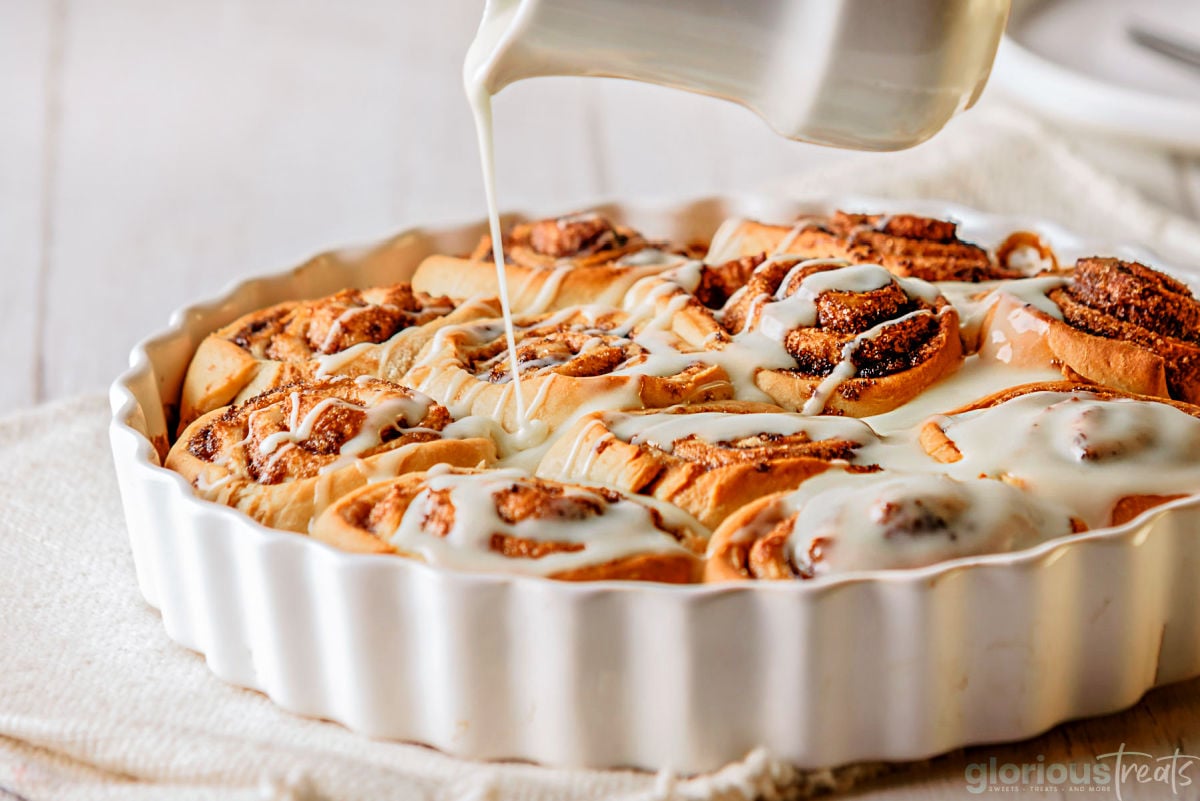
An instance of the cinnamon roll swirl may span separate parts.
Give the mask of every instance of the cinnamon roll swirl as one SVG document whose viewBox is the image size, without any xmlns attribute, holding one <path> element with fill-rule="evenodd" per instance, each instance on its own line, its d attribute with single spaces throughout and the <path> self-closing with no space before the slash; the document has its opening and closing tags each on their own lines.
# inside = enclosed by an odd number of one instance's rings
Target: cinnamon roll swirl
<svg viewBox="0 0 1200 801">
<path fill-rule="evenodd" d="M 859 458 L 859 449 L 878 440 L 868 424 L 853 419 L 792 414 L 769 404 L 730 401 L 672 407 L 662 411 L 598 412 L 585 416 L 561 436 L 540 461 L 538 476 L 601 483 L 632 493 L 646 494 L 680 507 L 711 529 L 740 507 L 764 495 L 797 487 L 807 479 L 834 467 L 866 472 L 879 468 Z"/>
<path fill-rule="evenodd" d="M 168 454 L 166 466 L 185 476 L 199 497 L 239 509 L 265 525 L 300 532 L 307 532 L 311 519 L 335 499 L 375 478 L 389 477 L 442 464 L 471 467 L 489 464 L 497 457 L 493 441 L 478 437 L 455 437 L 449 411 L 417 392 L 381 380 L 341 378 L 302 382 L 274 389 L 238 405 L 211 411 L 190 424 Z"/>
<path fill-rule="evenodd" d="M 1013 262 L 992 259 L 984 249 L 957 238 L 957 223 L 905 214 L 887 215 L 850 213 L 839 211 L 828 217 L 803 217 L 792 226 L 775 225 L 746 220 L 729 221 L 714 237 L 708 260 L 718 262 L 746 256 L 790 254 L 804 258 L 837 258 L 856 264 L 880 264 L 898 276 L 919 278 L 928 281 L 962 281 L 973 282 L 1018 278 L 1024 275 Z"/>
<path fill-rule="evenodd" d="M 334 503 L 314 524 L 312 536 L 340 548 L 357 552 L 395 554 L 454 569 L 538 575 L 561 580 L 586 581 L 615 579 L 684 583 L 697 581 L 703 568 L 697 553 L 707 540 L 707 531 L 676 508 L 647 499 L 627 496 L 608 488 L 576 485 L 531 477 L 519 470 L 508 469 L 483 472 L 439 469 L 366 486 Z"/>
<path fill-rule="evenodd" d="M 515 313 L 540 313 L 582 304 L 617 305 L 627 289 L 640 278 L 677 266 L 687 258 L 665 244 L 650 242 L 635 230 L 616 225 L 598 214 L 586 213 L 517 224 L 504 239 L 504 251 L 509 298 Z M 460 299 L 478 295 L 497 295 L 499 288 L 490 236 L 485 235 L 472 253 L 463 258 L 432 254 L 422 262 L 412 280 L 415 288 L 428 293 Z"/>
<path fill-rule="evenodd" d="M 1046 539 L 1068 535 L 1078 528 L 1066 511 L 1004 482 L 987 479 L 960 480 L 946 475 L 881 473 L 847 478 L 839 483 L 775 494 L 751 503 L 726 520 L 710 539 L 705 581 L 762 580 L 804 580 L 851 572 L 920 567 L 959 557 L 1004 552 L 1029 547 Z"/>
<path fill-rule="evenodd" d="M 617 310 L 595 312 L 584 309 L 516 319 L 515 324 L 517 357 L 528 418 L 555 426 L 587 408 L 660 408 L 676 404 L 730 398 L 734 392 L 722 367 L 704 362 L 702 356 L 670 330 L 632 331 L 629 318 Z M 517 431 L 520 421 L 502 321 L 492 320 L 442 329 L 431 341 L 405 379 L 405 383 L 427 393 L 461 416 L 479 414 L 493 418 L 509 431 Z"/>
<path fill-rule="evenodd" d="M 1165 501 L 1200 492 L 1200 407 L 1092 385 L 1067 382 L 1045 382 L 1009 388 L 927 421 L 920 431 L 920 442 L 927 453 L 959 475 L 984 475 L 1002 479 L 1048 498 L 1060 499 L 1091 528 L 1120 524 Z"/>
<path fill-rule="evenodd" d="M 180 430 L 201 414 L 286 384 L 323 375 L 367 375 L 394 381 L 405 375 L 417 353 L 440 326 L 499 314 L 499 306 L 493 301 L 475 301 L 459 307 L 448 298 L 415 291 L 408 283 L 365 289 L 347 289 L 317 300 L 282 303 L 244 316 L 207 336 L 200 344 L 188 368 L 181 395 Z"/>
<path fill-rule="evenodd" d="M 1017 366 L 1042 366 L 1060 368 L 1068 379 L 1080 378 L 1130 392 L 1177 399 L 1193 403 L 1200 402 L 1200 303 L 1185 284 L 1139 263 L 1110 258 L 1079 259 L 1069 278 L 1038 279 L 998 288 L 995 303 L 983 321 L 980 355 Z"/>
<path fill-rule="evenodd" d="M 830 260 L 766 260 L 722 311 L 722 323 L 734 335 L 735 351 L 750 349 L 753 363 L 764 366 L 754 376 L 755 385 L 782 407 L 810 414 L 828 412 L 859 417 L 882 413 L 908 402 L 930 385 L 957 369 L 964 358 L 956 311 L 934 287 L 920 280 L 896 277 L 878 265 L 852 265 Z"/>
</svg>

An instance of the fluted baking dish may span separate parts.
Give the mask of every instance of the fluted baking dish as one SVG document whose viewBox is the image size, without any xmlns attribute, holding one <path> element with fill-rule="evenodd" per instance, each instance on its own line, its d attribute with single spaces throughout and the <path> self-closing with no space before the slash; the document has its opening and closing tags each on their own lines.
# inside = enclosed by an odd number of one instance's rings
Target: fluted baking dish
<svg viewBox="0 0 1200 801">
<path fill-rule="evenodd" d="M 1057 540 L 1023 552 L 960 559 L 917 570 L 863 573 L 808 581 L 684 587 L 633 583 L 564 584 L 538 578 L 453 572 L 396 557 L 348 554 L 301 536 L 265 528 L 231 509 L 197 500 L 182 477 L 158 465 L 189 356 L 205 334 L 245 313 L 277 302 L 407 279 L 426 253 L 469 250 L 485 226 L 481 224 L 435 230 L 415 229 L 374 247 L 322 255 L 293 271 L 246 281 L 216 299 L 176 312 L 167 328 L 134 348 L 130 369 L 113 384 L 111 439 L 140 589 L 176 642 L 204 654 L 212 671 L 231 684 L 260 690 L 290 712 L 335 720 L 367 736 L 419 741 L 463 757 L 525 759 L 563 766 L 627 766 L 695 772 L 714 768 L 759 746 L 804 769 L 867 760 L 912 760 L 970 744 L 1028 738 L 1062 721 L 1128 708 L 1153 686 L 1200 674 L 1200 498 L 1179 499 L 1125 526 Z M 706 236 L 731 214 L 778 220 L 837 208 L 921 213 L 957 219 L 963 238 L 988 246 L 1016 227 L 1037 229 L 1066 258 L 1100 252 L 1140 259 L 1181 274 L 1138 250 L 1085 242 L 1050 223 L 992 216 L 942 203 L 902 203 L 845 197 L 809 202 L 709 199 L 667 207 L 604 205 L 599 210 L 651 234 L 685 241 Z"/>
</svg>

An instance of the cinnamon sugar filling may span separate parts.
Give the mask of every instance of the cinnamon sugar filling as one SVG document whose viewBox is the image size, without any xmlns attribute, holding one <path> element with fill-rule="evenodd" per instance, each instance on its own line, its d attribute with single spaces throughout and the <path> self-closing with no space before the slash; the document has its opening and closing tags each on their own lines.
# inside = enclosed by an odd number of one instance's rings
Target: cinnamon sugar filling
<svg viewBox="0 0 1200 801">
<path fill-rule="evenodd" d="M 505 263 L 516 264 L 521 262 L 521 251 L 553 259 L 587 258 L 610 252 L 615 256 L 632 247 L 645 243 L 637 232 L 619 227 L 600 215 L 586 214 L 546 219 L 515 225 L 504 239 Z M 487 261 L 494 258 L 491 237 L 485 234 L 468 258 L 477 261 Z"/>
<path fill-rule="evenodd" d="M 316 476 L 322 468 L 341 459 L 343 447 L 370 425 L 379 425 L 377 443 L 355 455 L 363 458 L 410 443 L 438 440 L 440 431 L 453 420 L 446 408 L 430 402 L 419 421 L 394 416 L 372 422 L 369 413 L 372 403 L 410 399 L 411 392 L 383 381 L 353 382 L 345 379 L 282 386 L 264 393 L 228 410 L 194 434 L 186 447 L 193 456 L 211 463 L 223 458 L 241 462 L 249 479 L 267 485 Z M 286 445 L 270 445 L 272 438 L 285 437 Z"/>
<path fill-rule="evenodd" d="M 882 287 L 860 292 L 837 290 L 822 291 L 815 299 L 817 326 L 791 329 L 782 344 L 796 363 L 795 372 L 810 376 L 827 377 L 844 358 L 843 347 L 857 336 L 878 326 L 884 325 L 873 337 L 860 340 L 851 356 L 858 377 L 865 379 L 881 378 L 911 369 L 931 358 L 942 344 L 942 327 L 938 318 L 939 305 L 911 297 L 894 281 Z M 780 260 L 757 269 L 746 285 L 746 291 L 724 312 L 723 324 L 735 334 L 757 324 L 763 298 L 789 297 L 799 290 L 805 279 L 817 273 L 838 269 L 838 265 L 816 264 L 796 268 L 796 260 Z"/>
<path fill-rule="evenodd" d="M 630 340 L 597 328 L 582 329 L 564 326 L 533 329 L 523 334 L 517 345 L 517 361 L 521 374 L 549 372 L 571 377 L 589 377 L 606 375 L 624 366 L 638 363 L 646 358 L 646 350 Z M 478 377 L 493 383 L 504 383 L 511 380 L 510 362 L 505 343 L 500 339 L 478 350 L 468 361 L 468 369 Z"/>
<path fill-rule="evenodd" d="M 608 505 L 623 500 L 620 492 L 602 487 L 573 487 L 530 477 L 516 482 L 490 495 L 498 517 L 505 523 L 511 525 L 530 520 L 563 521 L 580 521 L 604 515 Z M 393 486 L 382 496 L 373 502 L 365 501 L 347 507 L 341 514 L 347 522 L 371 532 L 376 537 L 386 540 L 397 527 L 415 498 L 423 492 L 425 497 L 421 528 L 425 533 L 444 538 L 454 529 L 456 514 L 451 490 Z M 489 550 L 509 558 L 538 559 L 555 553 L 574 553 L 586 550 L 586 543 L 536 539 L 493 531 L 489 539 Z M 683 533 L 665 525 L 657 510 L 648 509 L 653 525 L 677 540 L 683 540 Z M 582 492 L 569 492 L 573 488 Z"/>
<path fill-rule="evenodd" d="M 230 341 L 257 357 L 286 362 L 308 361 L 316 354 L 333 354 L 362 343 L 377 344 L 408 328 L 424 324 L 452 312 L 455 304 L 448 298 L 416 293 L 407 283 L 365 290 L 347 289 L 326 298 L 265 310 L 228 336 Z"/>
<path fill-rule="evenodd" d="M 765 433 L 726 442 L 710 443 L 695 435 L 675 440 L 669 453 L 660 451 L 665 456 L 711 468 L 737 464 L 757 464 L 761 470 L 768 471 L 774 462 L 805 457 L 829 461 L 838 460 L 849 461 L 853 459 L 855 450 L 862 446 L 857 442 L 833 439 L 813 441 L 804 431 L 792 435 Z M 642 447 L 655 447 L 647 444 Z"/>
<path fill-rule="evenodd" d="M 1191 397 L 1200 381 L 1200 304 L 1184 284 L 1141 264 L 1108 258 L 1089 258 L 1078 261 L 1071 285 L 1048 292 L 1048 297 L 1059 307 L 1066 323 L 1077 329 L 1096 336 L 1132 342 L 1164 358 L 1168 387 L 1173 397 Z"/>
</svg>

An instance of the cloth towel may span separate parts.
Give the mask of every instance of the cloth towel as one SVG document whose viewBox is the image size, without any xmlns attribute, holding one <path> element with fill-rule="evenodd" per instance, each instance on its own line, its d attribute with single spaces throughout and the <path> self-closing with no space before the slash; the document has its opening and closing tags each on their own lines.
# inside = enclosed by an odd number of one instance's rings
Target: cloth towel
<svg viewBox="0 0 1200 801">
<path fill-rule="evenodd" d="M 687 778 L 628 771 L 569 771 L 528 765 L 469 763 L 417 745 L 368 740 L 335 724 L 299 718 L 282 711 L 261 694 L 225 685 L 208 671 L 202 658 L 168 641 L 157 614 L 138 594 L 107 443 L 107 403 L 98 396 L 51 404 L 0 421 L 0 798 L 29 799 L 374 799 L 737 799 L 794 797 L 862 775 L 862 770 L 803 774 L 769 758 L 769 745 L 711 775 Z M 1143 243 L 1182 263 L 1200 264 L 1200 227 L 1145 200 L 1074 153 L 1069 141 L 1005 107 L 988 107 L 963 117 L 935 141 L 907 153 L 857 157 L 772 187 L 772 191 L 795 195 L 846 192 L 945 199 L 1000 212 L 1043 216 L 1102 240 Z"/>
</svg>

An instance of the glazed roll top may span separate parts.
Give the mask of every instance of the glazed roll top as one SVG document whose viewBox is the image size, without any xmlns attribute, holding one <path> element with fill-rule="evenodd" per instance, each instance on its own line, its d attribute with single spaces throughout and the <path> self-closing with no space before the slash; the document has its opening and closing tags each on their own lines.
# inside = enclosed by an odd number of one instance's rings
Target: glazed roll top
<svg viewBox="0 0 1200 801">
<path fill-rule="evenodd" d="M 188 367 L 181 396 L 180 429 L 204 413 L 290 383 L 331 375 L 367 375 L 395 381 L 405 373 L 430 334 L 441 324 L 497 315 L 499 306 L 485 299 L 458 306 L 448 298 L 414 291 L 407 283 L 367 289 L 347 289 L 325 298 L 281 304 L 248 314 L 209 335 L 201 342 Z"/>
<path fill-rule="evenodd" d="M 657 408 L 679 403 L 731 397 L 733 389 L 721 367 L 707 363 L 684 341 L 669 330 L 633 331 L 634 320 L 619 311 L 599 308 L 516 319 L 516 357 L 529 418 L 555 425 L 591 408 Z M 520 425 L 503 322 L 496 320 L 447 328 L 437 335 L 418 359 L 405 381 L 449 406 L 457 415 L 480 414 L 491 416 L 512 432 Z"/>
<path fill-rule="evenodd" d="M 312 535 L 344 549 L 411 556 L 431 564 L 472 571 L 522 573 L 571 580 L 632 579 L 682 583 L 697 580 L 707 530 L 678 509 L 646 499 L 630 497 L 611 489 L 570 484 L 531 477 L 519 470 L 507 469 L 487 472 L 436 470 L 366 487 L 334 504 L 315 524 Z"/>
<path fill-rule="evenodd" d="M 443 463 L 474 467 L 492 462 L 497 457 L 494 442 L 467 432 L 457 436 L 448 410 L 421 393 L 381 380 L 336 378 L 298 383 L 265 393 L 237 406 L 215 410 L 192 422 L 171 450 L 165 465 L 183 474 L 199 496 L 241 509 L 264 524 L 305 532 L 313 516 L 337 497 L 373 479 L 385 478 Z"/>
<path fill-rule="evenodd" d="M 916 279 L 896 277 L 879 265 L 851 265 L 829 260 L 767 260 L 755 271 L 744 288 L 732 298 L 723 313 L 723 322 L 743 347 L 763 346 L 764 341 L 785 352 L 789 359 L 767 358 L 771 368 L 758 375 L 757 384 L 779 404 L 813 415 L 826 410 L 858 416 L 877 414 L 907 402 L 929 384 L 956 369 L 963 357 L 956 312 L 932 285 Z"/>
<path fill-rule="evenodd" d="M 961 480 L 937 474 L 900 474 L 887 472 L 854 477 L 832 485 L 769 496 L 733 515 L 713 535 L 707 572 L 708 580 L 765 579 L 805 579 L 856 571 L 919 567 L 958 557 L 1010 551 L 1076 530 L 1068 512 L 1000 481 L 985 479 Z"/>
<path fill-rule="evenodd" d="M 327 380 L 281 388 L 257 397 L 196 427 L 186 444 L 189 454 L 212 463 L 222 462 L 264 485 L 315 476 L 358 459 L 413 443 L 440 439 L 441 431 L 453 420 L 447 410 L 427 397 L 397 385 L 375 381 Z"/>
<path fill-rule="evenodd" d="M 795 487 L 807 479 L 835 466 L 866 471 L 878 468 L 860 458 L 860 448 L 879 441 L 869 426 L 855 419 L 796 415 L 767 404 L 727 401 L 672 408 L 661 412 L 600 412 L 588 416 L 562 435 L 544 456 L 538 469 L 539 475 L 600 482 L 630 492 L 646 494 L 681 507 L 711 528 L 737 509 L 762 495 Z"/>
<path fill-rule="evenodd" d="M 927 422 L 920 438 L 927 451 L 960 475 L 988 475 L 1016 483 L 1032 494 L 1059 499 L 1091 528 L 1119 524 L 1158 503 L 1193 492 L 1200 484 L 1200 407 L 1084 385 L 1051 383 L 1010 390 Z"/>
</svg>

